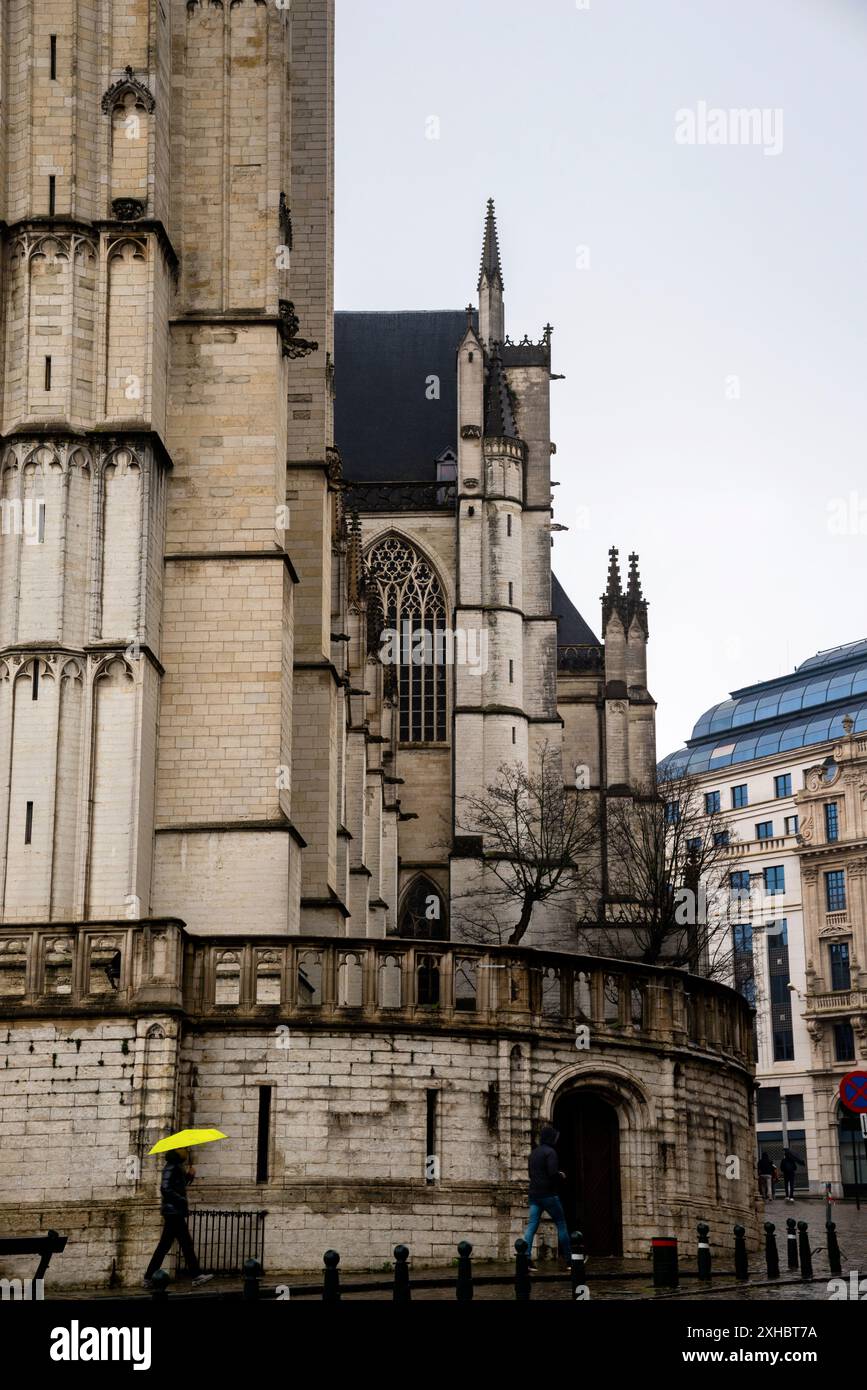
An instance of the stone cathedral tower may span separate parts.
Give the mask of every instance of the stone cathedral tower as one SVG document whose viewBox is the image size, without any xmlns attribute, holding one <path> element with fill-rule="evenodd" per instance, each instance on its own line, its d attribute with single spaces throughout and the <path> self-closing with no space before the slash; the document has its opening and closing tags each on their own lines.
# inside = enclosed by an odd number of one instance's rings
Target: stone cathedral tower
<svg viewBox="0 0 867 1390">
<path fill-rule="evenodd" d="M 577 955 L 575 911 L 536 914 L 520 947 L 467 941 L 461 909 L 491 866 L 459 805 L 510 760 L 533 766 L 546 743 L 600 804 L 635 793 L 656 763 L 644 658 L 648 622 L 636 562 L 624 593 L 614 552 L 599 640 L 551 575 L 551 336 L 510 340 L 493 206 L 486 216 L 478 308 L 432 313 L 333 315 L 333 0 L 5 0 L 0 15 L 0 1080 L 0 1227 L 25 1236 L 54 1227 L 69 1239 L 50 1276 L 71 1288 L 140 1283 L 161 1223 L 154 1141 L 186 1126 L 219 1127 L 228 1140 L 202 1149 L 194 1196 L 273 1271 L 317 1267 L 331 1245 L 350 1268 L 378 1266 L 409 1236 L 414 1258 L 448 1262 L 467 1236 L 482 1257 L 510 1257 L 525 1211 L 527 1150 L 540 1123 L 554 1120 L 566 1138 L 570 1223 L 577 1224 L 587 1170 L 602 1184 L 580 1218 L 592 1253 L 641 1253 L 660 1228 L 686 1238 L 709 1211 L 754 1228 L 747 1004 L 733 992 L 661 967 Z M 406 622 L 434 637 L 459 630 L 477 662 L 386 665 L 381 632 Z M 719 1183 L 719 1154 L 742 1155 L 744 1181 Z M 600 842 L 599 916 L 616 893 Z M 593 1055 L 575 1053 L 576 1025 L 591 1021 Z M 204 1267 L 221 1257 L 196 1230 Z"/>
<path fill-rule="evenodd" d="M 332 491 L 332 3 L 293 0 L 291 8 L 252 0 L 6 0 L 0 20 L 0 227 L 2 315 L 0 387 L 0 920 L 39 921 L 182 918 L 190 929 L 298 931 L 302 898 L 333 927 L 338 918 L 329 902 L 337 845 L 338 689 L 331 646 Z M 293 720 L 325 731 L 294 756 Z"/>
</svg>

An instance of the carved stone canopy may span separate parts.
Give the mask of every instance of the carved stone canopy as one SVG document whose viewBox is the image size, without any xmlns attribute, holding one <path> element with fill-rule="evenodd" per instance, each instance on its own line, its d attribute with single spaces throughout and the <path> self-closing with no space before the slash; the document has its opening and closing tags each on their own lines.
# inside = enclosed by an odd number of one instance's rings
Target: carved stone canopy
<svg viewBox="0 0 867 1390">
<path fill-rule="evenodd" d="M 476 440 L 482 438 L 482 428 L 478 425 L 466 425 L 461 428 L 461 438 L 467 440 Z"/>
<path fill-rule="evenodd" d="M 101 104 L 102 112 L 108 115 L 125 95 L 130 94 L 135 96 L 137 105 L 141 106 L 147 113 L 152 113 L 155 108 L 155 99 L 146 85 L 134 76 L 134 69 L 128 65 L 125 70 L 125 76 L 114 83 L 105 93 L 102 98 Z"/>
</svg>

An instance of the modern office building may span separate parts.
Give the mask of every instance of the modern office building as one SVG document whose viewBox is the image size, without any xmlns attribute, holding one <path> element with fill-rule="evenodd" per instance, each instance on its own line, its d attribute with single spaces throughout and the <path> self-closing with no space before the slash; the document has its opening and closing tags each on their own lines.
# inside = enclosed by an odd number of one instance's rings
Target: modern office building
<svg viewBox="0 0 867 1390">
<path fill-rule="evenodd" d="M 835 1195 L 852 1195 L 856 1181 L 867 1187 L 867 1166 L 858 1123 L 839 1102 L 839 1080 L 867 1057 L 867 701 L 867 639 L 814 655 L 789 675 L 740 689 L 701 716 L 686 747 L 663 761 L 668 774 L 695 778 L 707 812 L 728 812 L 731 867 L 728 882 L 735 908 L 723 903 L 726 931 L 731 931 L 732 967 L 737 986 L 756 1007 L 757 1145 L 777 1160 L 787 1144 L 806 1165 L 798 1173 L 799 1188 L 820 1194 L 830 1181 Z"/>
</svg>

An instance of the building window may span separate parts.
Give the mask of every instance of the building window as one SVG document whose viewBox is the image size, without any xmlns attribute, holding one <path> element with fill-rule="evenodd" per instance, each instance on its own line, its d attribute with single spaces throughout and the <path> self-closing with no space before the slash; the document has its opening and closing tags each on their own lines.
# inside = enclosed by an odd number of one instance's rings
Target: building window
<svg viewBox="0 0 867 1390">
<path fill-rule="evenodd" d="M 680 801 L 669 801 L 665 807 L 665 822 L 669 825 L 675 825 L 679 823 L 680 819 Z"/>
<path fill-rule="evenodd" d="M 845 912 L 847 904 L 846 893 L 845 871 L 838 870 L 825 873 L 827 912 Z"/>
<path fill-rule="evenodd" d="M 805 1117 L 804 1106 L 804 1099 L 802 1094 L 793 1094 L 785 1097 L 786 1102 L 787 1114 L 789 1121 L 803 1121 Z"/>
<path fill-rule="evenodd" d="M 514 725 L 512 728 L 512 744 L 516 746 L 517 739 L 516 735 L 517 733 L 516 728 Z"/>
<path fill-rule="evenodd" d="M 771 1026 L 774 1062 L 794 1060 L 794 1047 L 791 993 L 789 989 L 790 975 L 789 953 L 787 941 L 787 924 L 778 922 L 768 929 L 768 953 Z"/>
<path fill-rule="evenodd" d="M 744 784 L 733 787 L 731 794 L 732 809 L 742 809 L 749 805 L 748 792 L 748 784 Z"/>
<path fill-rule="evenodd" d="M 49 217 L 55 216 L 56 198 L 56 175 L 49 176 L 48 213 Z"/>
<path fill-rule="evenodd" d="M 791 774 L 786 774 L 775 777 L 775 796 L 778 800 L 792 795 L 792 778 Z"/>
<path fill-rule="evenodd" d="M 690 837 L 686 843 L 687 850 L 692 853 L 700 853 L 702 846 L 702 837 Z"/>
<path fill-rule="evenodd" d="M 767 840 L 773 838 L 774 831 L 772 820 L 756 824 L 756 838 L 759 840 Z"/>
<path fill-rule="evenodd" d="M 406 542 L 391 536 L 375 546 L 368 559 L 367 572 L 374 589 L 368 611 L 368 647 L 386 666 L 386 689 L 396 696 L 399 707 L 399 736 L 401 742 L 442 743 L 447 739 L 447 663 L 444 598 L 441 584 L 429 563 Z"/>
<path fill-rule="evenodd" d="M 50 80 L 56 80 L 57 76 L 57 35 L 50 35 Z"/>
<path fill-rule="evenodd" d="M 509 660 L 509 683 L 514 685 L 514 660 Z"/>
<path fill-rule="evenodd" d="M 731 895 L 742 897 L 745 895 L 749 899 L 750 891 L 750 872 L 747 870 L 731 872 L 729 880 Z"/>
<path fill-rule="evenodd" d="M 52 359 L 50 355 L 46 355 L 44 362 L 44 390 L 50 393 L 52 380 Z"/>
<path fill-rule="evenodd" d="M 751 924 L 735 924 L 733 928 L 733 955 L 735 987 L 746 999 L 754 1007 L 756 999 L 755 970 L 753 944 L 753 933 Z"/>
<path fill-rule="evenodd" d="M 26 803 L 25 824 L 25 845 L 32 845 L 33 816 L 34 804 L 31 800 Z"/>
<path fill-rule="evenodd" d="M 824 811 L 825 819 L 826 838 L 829 843 L 837 842 L 839 839 L 839 806 L 837 802 L 825 803 Z"/>
<path fill-rule="evenodd" d="M 512 536 L 512 515 L 508 513 L 507 518 L 507 536 L 510 537 Z"/>
<path fill-rule="evenodd" d="M 772 866 L 763 870 L 764 889 L 766 893 L 770 895 L 785 894 L 785 870 L 784 866 Z"/>
<path fill-rule="evenodd" d="M 797 835 L 799 832 L 799 815 L 795 815 L 785 818 L 785 831 L 786 835 Z"/>
<path fill-rule="evenodd" d="M 448 921 L 444 901 L 440 891 L 431 879 L 424 875 L 415 879 L 405 894 L 400 909 L 397 935 L 411 939 L 430 940 L 448 940 Z"/>
<path fill-rule="evenodd" d="M 712 815 L 720 812 L 721 808 L 721 793 L 718 791 L 713 791 L 705 794 L 705 810 L 707 815 Z"/>
<path fill-rule="evenodd" d="M 758 1123 L 776 1121 L 780 1120 L 782 1115 L 781 1106 L 781 1091 L 779 1087 L 769 1087 L 762 1085 L 757 1094 L 757 1119 Z"/>
<path fill-rule="evenodd" d="M 508 590 L 508 602 L 510 607 L 513 606 L 514 595 L 513 594 L 513 583 L 509 581 Z"/>
<path fill-rule="evenodd" d="M 714 847 L 727 847 L 730 843 L 730 832 L 726 830 L 714 834 Z"/>
<path fill-rule="evenodd" d="M 437 1151 L 437 1137 L 438 1099 L 439 1092 L 435 1090 L 426 1090 L 426 1154 L 425 1173 L 427 1184 L 433 1184 L 439 1176 L 439 1161 Z"/>
<path fill-rule="evenodd" d="M 845 991 L 850 989 L 851 985 L 850 957 L 848 943 L 832 943 L 829 948 L 831 968 L 831 991 Z"/>
<path fill-rule="evenodd" d="M 834 1024 L 834 1037 L 835 1059 L 839 1062 L 855 1060 L 855 1045 L 853 1025 L 849 1021 Z"/>
<path fill-rule="evenodd" d="M 269 1179 L 269 1162 L 272 1090 L 272 1086 L 259 1086 L 259 1095 L 257 1149 L 257 1166 L 256 1183 L 267 1183 Z"/>
</svg>

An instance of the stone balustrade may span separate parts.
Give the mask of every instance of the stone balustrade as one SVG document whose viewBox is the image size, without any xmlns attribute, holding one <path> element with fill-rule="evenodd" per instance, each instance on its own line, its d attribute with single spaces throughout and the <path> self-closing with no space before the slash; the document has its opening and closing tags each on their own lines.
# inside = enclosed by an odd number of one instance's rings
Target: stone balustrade
<svg viewBox="0 0 867 1390">
<path fill-rule="evenodd" d="M 748 1066 L 752 1011 L 739 994 L 719 984 L 675 970 L 603 958 L 454 943 L 308 937 L 192 938 L 178 921 L 162 920 L 62 926 L 0 927 L 0 1008 L 6 1017 L 78 1013 L 179 1012 L 196 1021 L 261 1026 L 296 1025 L 308 1028 L 410 1028 L 427 1032 L 575 1034 L 581 1027 L 619 1040 L 687 1045 L 722 1054 Z"/>
</svg>

